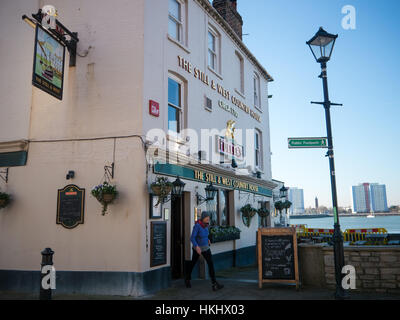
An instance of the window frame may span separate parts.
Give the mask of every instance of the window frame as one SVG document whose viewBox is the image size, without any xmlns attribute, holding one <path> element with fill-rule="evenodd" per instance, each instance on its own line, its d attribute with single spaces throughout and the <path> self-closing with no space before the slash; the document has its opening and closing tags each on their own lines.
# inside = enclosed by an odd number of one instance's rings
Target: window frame
<svg viewBox="0 0 400 320">
<path fill-rule="evenodd" d="M 236 88 L 238 92 L 244 96 L 245 94 L 245 88 L 244 69 L 244 59 L 242 55 L 237 51 L 235 51 L 235 54 L 237 59 L 239 63 L 239 82 L 240 86 L 237 88 Z"/>
<path fill-rule="evenodd" d="M 168 131 L 170 131 L 178 135 L 181 134 L 181 133 L 184 128 L 184 122 L 183 124 L 184 116 L 184 95 L 185 85 L 184 81 L 175 76 L 171 74 L 168 74 L 168 83 L 170 79 L 171 80 L 175 82 L 179 85 L 179 101 L 180 105 L 176 105 L 173 103 L 169 101 L 169 88 L 167 89 L 168 93 L 167 95 L 168 97 L 167 102 L 168 100 L 167 125 Z M 175 109 L 176 109 L 178 113 L 178 117 L 177 132 L 170 130 L 169 125 L 170 121 L 169 120 L 169 108 L 171 107 Z"/>
<path fill-rule="evenodd" d="M 221 40 L 220 34 L 212 25 L 208 25 L 207 34 L 207 67 L 212 71 L 218 75 L 219 75 L 221 70 L 220 61 L 220 46 L 221 48 L 220 42 L 220 38 Z M 214 40 L 214 50 L 211 49 L 209 45 L 209 37 L 210 33 L 213 36 Z M 214 66 L 213 68 L 210 64 L 210 53 L 213 55 L 214 59 Z"/>
<path fill-rule="evenodd" d="M 178 42 L 178 43 L 185 44 L 184 29 L 184 25 L 185 1 L 179 0 L 169 0 L 169 5 L 171 1 L 175 1 L 179 6 L 179 17 L 175 17 L 170 11 L 170 8 L 168 8 L 168 21 L 172 21 L 176 24 L 177 30 L 177 35 L 178 37 L 176 38 L 168 32 L 169 37 Z"/>
<path fill-rule="evenodd" d="M 221 188 L 218 188 L 218 191 L 216 195 L 216 199 L 214 199 L 213 208 L 215 205 L 215 214 L 216 220 L 211 222 L 211 226 L 230 226 L 230 198 L 229 200 L 230 194 L 230 190 Z M 221 224 L 222 218 L 222 213 L 223 211 L 221 205 L 221 196 L 225 196 L 225 208 L 226 212 L 225 217 L 226 223 L 223 225 Z M 213 210 L 211 211 L 214 211 L 214 207 Z"/>
<path fill-rule="evenodd" d="M 263 169 L 263 139 L 261 130 L 260 130 L 256 128 L 255 130 L 254 139 L 255 159 L 254 164 L 255 168 L 260 170 L 261 172 Z M 257 139 L 258 141 L 258 146 L 257 143 Z M 257 138 L 258 136 L 258 140 Z"/>
<path fill-rule="evenodd" d="M 253 89 L 254 103 L 254 107 L 260 110 L 260 112 L 262 108 L 261 105 L 261 85 L 260 76 L 255 72 L 254 71 L 253 80 Z"/>
</svg>

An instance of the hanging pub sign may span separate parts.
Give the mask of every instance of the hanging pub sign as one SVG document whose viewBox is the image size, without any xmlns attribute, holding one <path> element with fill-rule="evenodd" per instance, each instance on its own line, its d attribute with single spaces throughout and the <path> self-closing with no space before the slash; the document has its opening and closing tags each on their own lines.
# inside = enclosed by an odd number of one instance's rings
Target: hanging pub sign
<svg viewBox="0 0 400 320">
<path fill-rule="evenodd" d="M 68 229 L 72 229 L 76 227 L 80 224 L 84 224 L 84 216 L 85 194 L 85 189 L 81 189 L 75 185 L 70 185 L 58 190 L 57 211 L 57 223 Z"/>
<path fill-rule="evenodd" d="M 63 92 L 64 73 L 65 51 L 65 46 L 41 26 L 36 23 L 36 29 L 34 53 L 32 84 L 60 100 L 62 100 Z"/>
</svg>

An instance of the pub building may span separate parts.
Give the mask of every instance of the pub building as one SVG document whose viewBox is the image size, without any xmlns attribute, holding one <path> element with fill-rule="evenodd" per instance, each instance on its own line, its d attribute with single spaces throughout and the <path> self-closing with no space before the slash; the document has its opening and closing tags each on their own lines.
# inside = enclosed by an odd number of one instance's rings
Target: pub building
<svg viewBox="0 0 400 320">
<path fill-rule="evenodd" d="M 70 1 L 53 0 L 51 4 L 58 10 L 57 19 L 79 38 L 75 63 L 71 63 L 69 47 L 64 53 L 63 65 L 49 69 L 48 55 L 60 60 L 62 49 L 52 55 L 38 52 L 55 49 L 57 41 L 30 16 L 44 6 L 44 1 L 2 0 L 0 25 L 2 33 L 13 35 L 2 40 L 8 52 L 0 61 L 4 75 L 1 79 L 0 156 L 0 191 L 11 195 L 13 201 L 0 211 L 0 290 L 39 292 L 41 251 L 50 247 L 54 252 L 53 261 L 56 272 L 56 293 L 142 296 L 170 286 L 172 279 L 183 278 L 186 263 L 191 259 L 190 232 L 204 209 L 212 213 L 211 225 L 216 231 L 211 247 L 217 271 L 232 267 L 256 265 L 256 233 L 259 227 L 274 227 L 273 192 L 279 185 L 272 180 L 268 96 L 268 85 L 273 79 L 242 42 L 242 20 L 235 0 L 141 0 L 118 2 L 102 0 Z M 102 205 L 92 194 L 92 189 L 105 181 L 117 187 L 118 196 L 103 212 Z M 257 209 L 263 207 L 272 211 L 268 218 L 246 218 L 240 209 L 248 204 Z M 62 96 L 50 92 L 38 84 L 51 81 L 53 72 L 62 79 Z M 157 193 L 151 185 L 162 177 L 175 184 L 168 194 Z M 41 59 L 39 67 L 48 66 L 32 83 L 32 66 L 35 59 Z M 199 263 L 193 277 L 208 277 L 205 263 Z M 49 37 L 36 46 L 34 30 Z M 29 25 L 20 19 L 22 14 L 27 14 Z M 42 45 L 46 41 L 54 47 Z"/>
</svg>

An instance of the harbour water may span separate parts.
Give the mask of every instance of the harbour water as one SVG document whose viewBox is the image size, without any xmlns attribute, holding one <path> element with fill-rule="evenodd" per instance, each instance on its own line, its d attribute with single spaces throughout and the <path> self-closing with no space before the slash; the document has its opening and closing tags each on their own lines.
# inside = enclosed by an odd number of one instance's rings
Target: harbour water
<svg viewBox="0 0 400 320">
<path fill-rule="evenodd" d="M 400 216 L 376 216 L 375 218 L 359 217 L 340 217 L 340 223 L 342 231 L 344 231 L 347 229 L 357 229 L 364 228 L 362 229 L 377 228 L 384 228 L 390 233 L 400 233 Z M 314 228 L 333 229 L 333 217 L 324 217 L 326 218 L 304 219 L 291 219 L 289 224 L 305 224 L 309 228 Z"/>
</svg>

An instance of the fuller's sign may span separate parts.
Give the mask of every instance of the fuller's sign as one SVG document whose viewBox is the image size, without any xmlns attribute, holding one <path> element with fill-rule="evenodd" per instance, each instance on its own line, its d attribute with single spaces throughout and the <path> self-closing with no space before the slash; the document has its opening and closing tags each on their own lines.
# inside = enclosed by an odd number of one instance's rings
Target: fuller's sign
<svg viewBox="0 0 400 320">
<path fill-rule="evenodd" d="M 217 150 L 220 154 L 236 158 L 236 159 L 241 161 L 244 160 L 244 150 L 243 146 L 236 144 L 231 140 L 226 138 L 227 137 L 222 137 L 218 136 L 217 139 Z"/>
<path fill-rule="evenodd" d="M 37 23 L 36 28 L 35 45 L 34 50 L 33 69 L 32 84 L 53 96 L 61 100 L 63 95 L 64 70 L 65 52 L 65 46 Z"/>
</svg>

